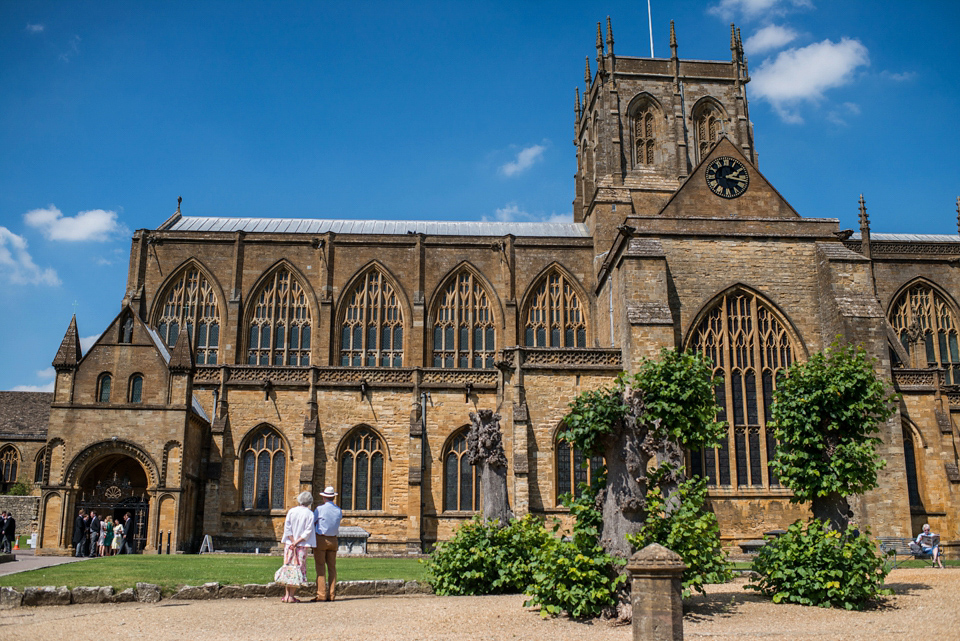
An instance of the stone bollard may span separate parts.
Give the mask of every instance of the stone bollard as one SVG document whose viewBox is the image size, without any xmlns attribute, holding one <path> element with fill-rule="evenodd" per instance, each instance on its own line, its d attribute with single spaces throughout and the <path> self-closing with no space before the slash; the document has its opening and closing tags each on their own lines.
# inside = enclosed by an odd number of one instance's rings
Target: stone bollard
<svg viewBox="0 0 960 641">
<path fill-rule="evenodd" d="M 633 641 L 683 641 L 683 621 L 681 583 L 681 576 L 686 567 L 679 555 L 658 544 L 650 544 L 632 556 L 626 568 L 631 577 L 631 590 Z"/>
</svg>

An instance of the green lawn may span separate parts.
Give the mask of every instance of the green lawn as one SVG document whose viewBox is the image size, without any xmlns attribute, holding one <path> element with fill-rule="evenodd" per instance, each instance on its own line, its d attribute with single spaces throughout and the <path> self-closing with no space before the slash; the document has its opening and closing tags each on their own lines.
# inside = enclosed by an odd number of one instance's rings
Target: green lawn
<svg viewBox="0 0 960 641">
<path fill-rule="evenodd" d="M 4 576 L 0 576 L 0 585 L 21 588 L 28 586 L 65 585 L 69 587 L 111 585 L 117 590 L 133 587 L 138 582 L 159 584 L 166 595 L 183 585 L 199 585 L 209 581 L 224 584 L 269 583 L 282 562 L 280 556 L 232 555 L 122 555 L 72 563 Z M 421 580 L 423 575 L 422 566 L 416 558 L 377 558 L 341 557 L 337 563 L 339 581 L 383 579 Z M 315 579 L 312 558 L 308 558 L 308 578 Z"/>
</svg>

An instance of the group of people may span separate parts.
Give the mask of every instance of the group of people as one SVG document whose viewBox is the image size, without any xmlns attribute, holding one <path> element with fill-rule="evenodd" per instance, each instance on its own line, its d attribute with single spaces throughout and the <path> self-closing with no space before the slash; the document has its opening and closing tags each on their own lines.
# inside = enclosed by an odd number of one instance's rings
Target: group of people
<svg viewBox="0 0 960 641">
<path fill-rule="evenodd" d="M 74 525 L 72 540 L 75 550 L 75 557 L 96 557 L 111 556 L 115 554 L 133 554 L 135 550 L 133 544 L 134 520 L 131 512 L 126 512 L 122 518 L 115 521 L 111 514 L 102 519 L 94 509 L 87 513 L 85 509 L 80 509 Z"/>
<path fill-rule="evenodd" d="M 275 576 L 275 582 L 285 585 L 285 594 L 281 600 L 286 603 L 300 603 L 295 594 L 298 588 L 308 584 L 306 567 L 307 555 L 312 547 L 317 577 L 316 595 L 310 602 L 335 600 L 336 574 L 336 562 L 339 528 L 343 511 L 333 502 L 337 495 L 332 486 L 327 486 L 319 496 L 321 501 L 314 511 L 310 509 L 315 499 L 310 492 L 303 492 L 297 496 L 297 506 L 288 511 L 285 521 L 283 537 L 280 542 L 284 544 L 284 563 Z"/>
<path fill-rule="evenodd" d="M 0 522 L 0 554 L 10 554 L 12 551 L 12 547 L 15 543 L 16 539 L 16 521 L 12 513 L 5 510 L 0 513 L 0 518 L 2 518 L 2 522 Z"/>
</svg>

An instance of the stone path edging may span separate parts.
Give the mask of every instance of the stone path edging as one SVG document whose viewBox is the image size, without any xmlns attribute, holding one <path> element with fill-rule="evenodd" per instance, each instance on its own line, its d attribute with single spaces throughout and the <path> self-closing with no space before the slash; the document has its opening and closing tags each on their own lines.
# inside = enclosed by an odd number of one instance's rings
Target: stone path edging
<svg viewBox="0 0 960 641">
<path fill-rule="evenodd" d="M 156 603 L 163 599 L 159 585 L 138 582 L 135 588 L 128 588 L 117 593 L 112 586 L 81 586 L 69 589 L 65 586 L 26 587 L 22 592 L 12 587 L 0 587 L 0 609 L 39 606 L 101 603 L 125 603 L 129 602 Z M 273 582 L 266 584 L 222 585 L 215 581 L 198 586 L 184 586 L 167 598 L 173 600 L 204 600 L 230 598 L 256 598 L 281 597 L 284 593 L 284 586 Z M 370 596 L 432 594 L 432 590 L 428 584 L 417 581 L 391 580 L 369 580 L 365 581 L 345 581 L 337 583 L 337 596 Z M 315 595 L 315 583 L 299 588 L 297 596 L 309 598 Z"/>
</svg>

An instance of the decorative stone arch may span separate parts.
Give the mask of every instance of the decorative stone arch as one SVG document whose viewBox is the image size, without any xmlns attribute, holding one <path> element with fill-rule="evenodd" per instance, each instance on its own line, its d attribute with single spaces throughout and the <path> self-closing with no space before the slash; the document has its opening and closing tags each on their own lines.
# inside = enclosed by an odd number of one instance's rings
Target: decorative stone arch
<svg viewBox="0 0 960 641">
<path fill-rule="evenodd" d="M 427 353 L 433 356 L 427 361 L 435 367 L 460 367 L 459 360 L 466 357 L 468 362 L 467 368 L 475 367 L 477 357 L 484 363 L 480 366 L 491 368 L 497 350 L 502 348 L 504 339 L 505 317 L 501 301 L 491 282 L 469 261 L 463 260 L 442 277 L 431 295 L 427 309 L 427 320 L 425 325 Z M 467 328 L 467 343 L 465 347 L 458 328 L 451 330 L 450 335 L 442 335 L 440 344 L 437 343 L 437 323 L 441 306 L 445 303 L 448 288 L 452 285 L 456 287 L 459 280 L 465 274 L 469 275 L 486 299 L 486 309 L 490 315 L 488 330 L 492 329 L 493 337 L 483 330 L 478 342 L 475 331 L 483 326 L 473 318 Z M 452 364 L 448 365 L 444 362 L 437 364 L 438 354 L 452 359 Z M 459 309 L 451 310 L 456 315 Z M 459 291 L 456 295 L 459 301 Z"/>
<path fill-rule="evenodd" d="M 338 298 L 336 312 L 336 325 L 334 329 L 336 356 L 335 364 L 344 365 L 345 358 L 350 362 L 346 365 L 369 367 L 368 360 L 372 355 L 378 367 L 395 367 L 402 366 L 406 360 L 411 342 L 413 312 L 410 300 L 397 277 L 379 260 L 371 260 L 355 272 L 342 289 Z M 351 334 L 347 335 L 345 343 L 344 326 L 349 322 L 348 313 L 352 308 L 352 296 L 356 289 L 367 285 L 367 276 L 374 272 L 378 273 L 381 281 L 380 289 L 382 293 L 384 284 L 390 287 L 397 301 L 400 316 L 399 326 L 393 324 L 388 349 L 382 331 L 385 321 L 382 314 L 378 319 L 374 347 L 369 345 L 370 338 L 367 327 L 362 327 L 359 335 L 355 334 L 357 326 L 351 328 Z M 400 346 L 400 365 L 396 364 L 397 351 L 396 347 L 397 339 L 396 332 L 397 326 L 401 329 Z M 390 364 L 383 364 L 384 359 L 390 358 Z M 354 365 L 359 357 L 360 365 Z"/>
<path fill-rule="evenodd" d="M 65 464 L 65 441 L 59 437 L 55 437 L 47 442 L 45 449 L 45 464 L 43 485 L 61 485 L 62 481 Z M 53 463 L 57 463 L 57 469 L 54 475 Z M 53 460 L 56 455 L 57 460 Z"/>
<path fill-rule="evenodd" d="M 121 454 L 136 460 L 145 470 L 148 481 L 147 491 L 155 490 L 159 486 L 160 480 L 159 467 L 152 458 L 141 447 L 134 443 L 123 439 L 114 439 L 95 443 L 87 447 L 75 456 L 66 469 L 63 485 L 70 487 L 76 487 L 83 474 L 104 457 L 115 454 Z"/>
<path fill-rule="evenodd" d="M 593 325 L 592 321 L 593 302 L 579 279 L 567 268 L 557 261 L 553 261 L 542 269 L 530 282 L 523 295 L 519 314 L 517 318 L 517 335 L 524 346 L 530 347 L 526 331 L 528 324 L 531 306 L 538 304 L 539 289 L 541 285 L 549 286 L 549 279 L 555 272 L 559 274 L 565 285 L 569 285 L 579 304 L 583 327 L 583 347 L 589 346 L 593 339 Z M 580 346 L 578 337 L 574 336 L 574 345 L 554 345 L 553 337 L 547 332 L 547 342 L 550 347 L 564 346 L 571 347 Z M 560 330 L 562 335 L 566 331 L 566 313 L 563 313 L 564 327 Z M 566 343 L 566 337 L 561 335 L 561 343 Z M 550 292 L 546 290 L 546 295 L 549 300 Z M 549 316 L 546 321 L 549 326 L 550 322 Z M 561 290 L 561 297 L 565 294 Z"/>
<path fill-rule="evenodd" d="M 170 272 L 169 276 L 165 278 L 152 302 L 147 316 L 151 327 L 155 327 L 157 320 L 162 313 L 165 298 L 170 287 L 180 279 L 188 269 L 194 268 L 198 270 L 211 285 L 217 300 L 218 309 L 221 315 L 222 323 L 226 325 L 227 313 L 227 300 L 222 287 L 212 270 L 208 268 L 203 261 L 195 257 L 190 257 L 182 262 Z"/>
<path fill-rule="evenodd" d="M 708 477 L 708 484 L 737 487 L 765 488 L 780 485 L 769 465 L 775 454 L 776 444 L 772 429 L 766 428 L 771 418 L 772 399 L 779 375 L 794 362 L 808 359 L 808 354 L 799 334 L 787 316 L 765 295 L 739 282 L 711 297 L 695 317 L 685 333 L 684 348 L 702 354 L 711 365 L 715 383 L 716 402 L 720 410 L 717 419 L 728 423 L 727 439 L 718 447 L 691 452 L 691 474 Z"/>
<path fill-rule="evenodd" d="M 935 366 L 945 369 L 946 384 L 960 384 L 960 308 L 953 296 L 935 282 L 925 277 L 916 277 L 903 284 L 890 299 L 886 312 L 887 319 L 902 347 L 908 353 L 909 361 L 906 366 L 923 368 L 931 366 L 931 355 Z M 924 342 L 923 351 L 919 354 L 909 354 L 919 346 L 913 342 Z"/>
<path fill-rule="evenodd" d="M 180 471 L 182 471 L 182 464 L 183 450 L 182 443 L 178 440 L 170 440 L 164 445 L 163 454 L 161 474 L 162 483 L 162 487 L 171 487 L 168 476 L 172 470 L 170 468 L 170 460 L 171 454 L 175 448 L 179 449 L 180 460 L 179 461 Z"/>
<path fill-rule="evenodd" d="M 727 126 L 730 121 L 730 117 L 728 111 L 718 99 L 712 96 L 703 96 L 693 106 L 690 113 L 691 121 L 694 137 L 694 148 L 697 152 L 695 165 L 704 159 L 709 151 L 727 132 Z"/>
<path fill-rule="evenodd" d="M 654 166 L 663 163 L 663 147 L 666 129 L 666 116 L 662 105 L 658 99 L 648 92 L 642 91 L 631 99 L 626 112 L 628 121 L 626 129 L 629 133 L 629 152 L 630 166 L 636 168 Z"/>
<path fill-rule="evenodd" d="M 341 506 L 344 510 L 383 511 L 387 500 L 387 479 L 389 475 L 388 463 L 391 459 L 388 444 L 382 433 L 370 425 L 361 423 L 351 428 L 343 437 L 337 447 L 337 480 L 341 501 Z M 364 461 L 365 483 L 361 485 L 361 454 Z M 381 458 L 378 483 L 375 460 Z M 379 446 L 375 443 L 365 443 L 368 436 L 376 440 Z"/>
<path fill-rule="evenodd" d="M 316 294 L 309 280 L 305 274 L 287 259 L 282 258 L 265 270 L 248 291 L 245 300 L 245 308 L 242 321 L 241 362 L 249 362 L 251 355 L 251 327 L 256 319 L 256 314 L 258 306 L 257 297 L 271 282 L 281 270 L 285 270 L 303 293 L 307 311 L 310 316 L 307 323 L 296 323 L 290 322 L 291 326 L 296 325 L 300 336 L 304 325 L 310 328 L 310 341 L 315 330 L 319 328 L 320 320 L 320 312 Z M 269 346 L 264 348 L 262 344 L 258 346 L 261 351 L 267 351 L 275 357 L 272 341 L 275 337 L 274 333 L 277 323 L 275 318 L 270 324 L 271 328 L 266 340 Z M 309 355 L 312 351 L 312 347 L 301 347 L 297 348 L 298 353 L 305 352 Z M 305 365 L 301 361 L 297 365 Z"/>
<path fill-rule="evenodd" d="M 221 347 L 225 334 L 224 330 L 228 325 L 228 308 L 222 287 L 211 271 L 199 259 L 192 257 L 184 261 L 166 278 L 153 301 L 148 318 L 149 326 L 155 329 L 167 349 L 172 349 L 180 332 L 192 327 L 191 340 L 191 349 L 198 364 L 214 364 L 222 361 L 223 351 Z M 196 300 L 192 308 L 187 305 L 188 273 L 197 271 Z M 173 314 L 168 313 L 168 300 L 182 282 L 181 299 L 175 308 L 180 310 Z M 208 294 L 212 294 L 215 310 L 210 311 L 206 301 Z M 186 316 L 186 309 L 192 309 L 191 317 Z M 205 291 L 204 282 L 209 289 Z"/>
</svg>

